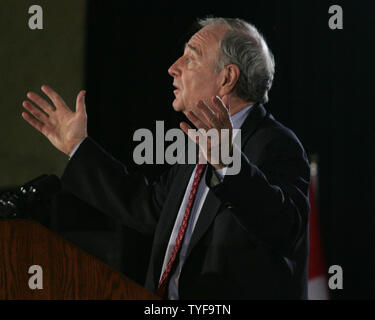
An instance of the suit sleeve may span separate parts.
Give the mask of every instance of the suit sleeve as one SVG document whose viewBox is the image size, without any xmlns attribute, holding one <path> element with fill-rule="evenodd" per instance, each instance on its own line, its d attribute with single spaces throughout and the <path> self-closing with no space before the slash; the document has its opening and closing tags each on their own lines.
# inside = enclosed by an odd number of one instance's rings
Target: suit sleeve
<svg viewBox="0 0 375 320">
<path fill-rule="evenodd" d="M 156 227 L 169 187 L 170 179 L 173 168 L 161 176 L 159 181 L 153 184 L 148 183 L 144 176 L 137 174 L 129 174 L 125 166 L 111 156 L 95 142 L 90 138 L 86 138 L 82 143 L 70 160 L 64 172 L 61 180 L 64 188 L 69 191 L 82 200 L 99 210 L 119 220 L 125 225 L 138 231 L 143 234 L 152 235 Z"/>
<path fill-rule="evenodd" d="M 239 174 L 225 177 L 221 183 L 212 185 L 211 189 L 224 205 L 230 208 L 239 224 L 257 241 L 287 256 L 291 255 L 298 242 L 307 231 L 309 211 L 308 188 L 310 181 L 310 169 L 306 154 L 299 142 L 288 136 L 284 135 L 268 143 L 262 153 L 259 167 L 249 161 L 246 155 L 242 151 L 241 162 L 241 169 Z"/>
</svg>

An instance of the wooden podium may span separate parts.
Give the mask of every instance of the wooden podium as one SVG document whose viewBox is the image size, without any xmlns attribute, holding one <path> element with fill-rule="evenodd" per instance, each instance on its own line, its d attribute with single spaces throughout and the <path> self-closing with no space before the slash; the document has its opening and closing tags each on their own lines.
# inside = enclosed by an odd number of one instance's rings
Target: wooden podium
<svg viewBox="0 0 375 320">
<path fill-rule="evenodd" d="M 143 288 L 120 273 L 115 271 L 110 267 L 62 238 L 37 222 L 26 220 L 15 219 L 13 220 L 0 220 L 0 299 L 26 299 L 30 300 L 45 299 L 114 299 L 143 300 L 147 299 L 156 300 L 160 299 L 157 295 Z M 42 289 L 30 289 L 29 280 L 36 271 L 29 273 L 29 268 L 34 265 L 40 266 L 42 271 Z"/>
</svg>

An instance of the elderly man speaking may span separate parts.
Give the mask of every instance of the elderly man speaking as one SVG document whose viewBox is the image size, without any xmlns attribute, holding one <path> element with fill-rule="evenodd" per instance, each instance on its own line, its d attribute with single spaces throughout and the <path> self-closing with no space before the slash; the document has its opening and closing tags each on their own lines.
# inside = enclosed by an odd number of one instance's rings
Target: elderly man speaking
<svg viewBox="0 0 375 320">
<path fill-rule="evenodd" d="M 281 124 L 264 108 L 274 76 L 274 58 L 262 36 L 254 26 L 240 19 L 218 18 L 207 18 L 198 21 L 200 28 L 185 45 L 184 54 L 167 70 L 173 78 L 175 99 L 172 108 L 183 113 L 197 129 L 227 129 L 230 134 L 236 129 L 241 129 L 241 169 L 237 175 L 226 175 L 226 163 L 211 160 L 212 142 L 203 154 L 206 163 L 174 165 L 152 185 L 141 175 L 129 173 L 124 165 L 113 158 L 88 136 L 84 97 L 85 91 L 78 93 L 75 112 L 71 111 L 60 96 L 48 86 L 42 85 L 42 91 L 53 101 L 53 106 L 36 93 L 30 92 L 26 96 L 32 101 L 24 101 L 23 106 L 28 111 L 22 113 L 23 118 L 48 138 L 55 147 L 71 157 L 62 178 L 63 186 L 81 199 L 124 224 L 144 234 L 153 235 L 153 245 L 148 267 L 145 287 L 168 299 L 305 299 L 307 284 L 308 230 L 309 215 L 308 190 L 310 175 L 308 159 L 301 143 L 292 131 Z M 187 135 L 190 127 L 185 121 L 179 125 Z"/>
</svg>

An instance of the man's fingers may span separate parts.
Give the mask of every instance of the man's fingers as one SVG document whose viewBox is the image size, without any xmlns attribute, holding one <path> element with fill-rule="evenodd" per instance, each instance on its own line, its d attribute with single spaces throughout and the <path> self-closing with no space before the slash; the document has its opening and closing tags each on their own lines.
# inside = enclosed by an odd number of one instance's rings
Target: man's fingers
<svg viewBox="0 0 375 320">
<path fill-rule="evenodd" d="M 27 95 L 27 97 L 37 105 L 45 112 L 48 114 L 49 114 L 54 111 L 54 108 L 44 99 L 37 94 L 33 92 L 28 92 Z"/>
<path fill-rule="evenodd" d="M 32 126 L 40 132 L 43 133 L 43 130 L 44 124 L 39 121 L 32 116 L 27 112 L 22 112 L 22 116 L 24 120 L 25 120 Z"/>
<path fill-rule="evenodd" d="M 199 133 L 199 131 L 193 129 L 185 122 L 181 122 L 180 125 L 180 127 L 191 140 L 197 144 L 199 144 L 199 135 L 201 135 L 201 133 Z"/>
<path fill-rule="evenodd" d="M 228 100 L 228 96 L 224 96 L 222 100 L 219 96 L 215 96 L 213 97 L 212 98 L 212 103 L 216 110 L 221 113 L 228 114 L 229 114 L 229 107 Z"/>
<path fill-rule="evenodd" d="M 192 129 L 186 122 L 182 122 L 180 123 L 180 127 L 188 136 L 188 130 L 191 129 Z"/>
<path fill-rule="evenodd" d="M 209 107 L 202 101 L 199 101 L 198 106 L 198 108 L 206 119 L 208 123 L 209 123 L 211 128 L 217 128 L 217 129 L 221 127 L 220 123 L 218 120 L 217 115 L 213 113 Z"/>
<path fill-rule="evenodd" d="M 71 111 L 67 106 L 65 102 L 58 93 L 53 90 L 53 89 L 46 85 L 43 85 L 41 88 L 44 93 L 49 97 L 54 104 L 57 110 L 59 108 L 64 108 Z"/>
<path fill-rule="evenodd" d="M 22 105 L 27 110 L 37 119 L 41 122 L 44 123 L 49 122 L 48 116 L 45 114 L 31 103 L 32 102 L 26 101 L 24 101 Z"/>
<path fill-rule="evenodd" d="M 191 111 L 187 113 L 187 115 L 188 119 L 199 129 L 203 129 L 207 131 L 209 130 L 209 127 L 202 121 L 192 112 Z"/>
<path fill-rule="evenodd" d="M 76 100 L 76 112 L 82 113 L 86 113 L 85 96 L 86 92 L 85 90 L 81 90 L 78 94 Z"/>
</svg>

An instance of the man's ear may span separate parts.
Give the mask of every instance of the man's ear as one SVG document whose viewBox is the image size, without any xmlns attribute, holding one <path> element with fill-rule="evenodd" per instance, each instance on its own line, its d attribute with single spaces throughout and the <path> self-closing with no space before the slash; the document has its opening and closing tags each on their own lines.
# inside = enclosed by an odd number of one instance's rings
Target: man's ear
<svg viewBox="0 0 375 320">
<path fill-rule="evenodd" d="M 234 64 L 230 64 L 226 66 L 225 66 L 223 70 L 221 71 L 223 72 L 221 85 L 220 92 L 220 96 L 226 95 L 230 94 L 233 90 L 238 81 L 240 75 L 240 71 L 238 66 Z"/>
</svg>

